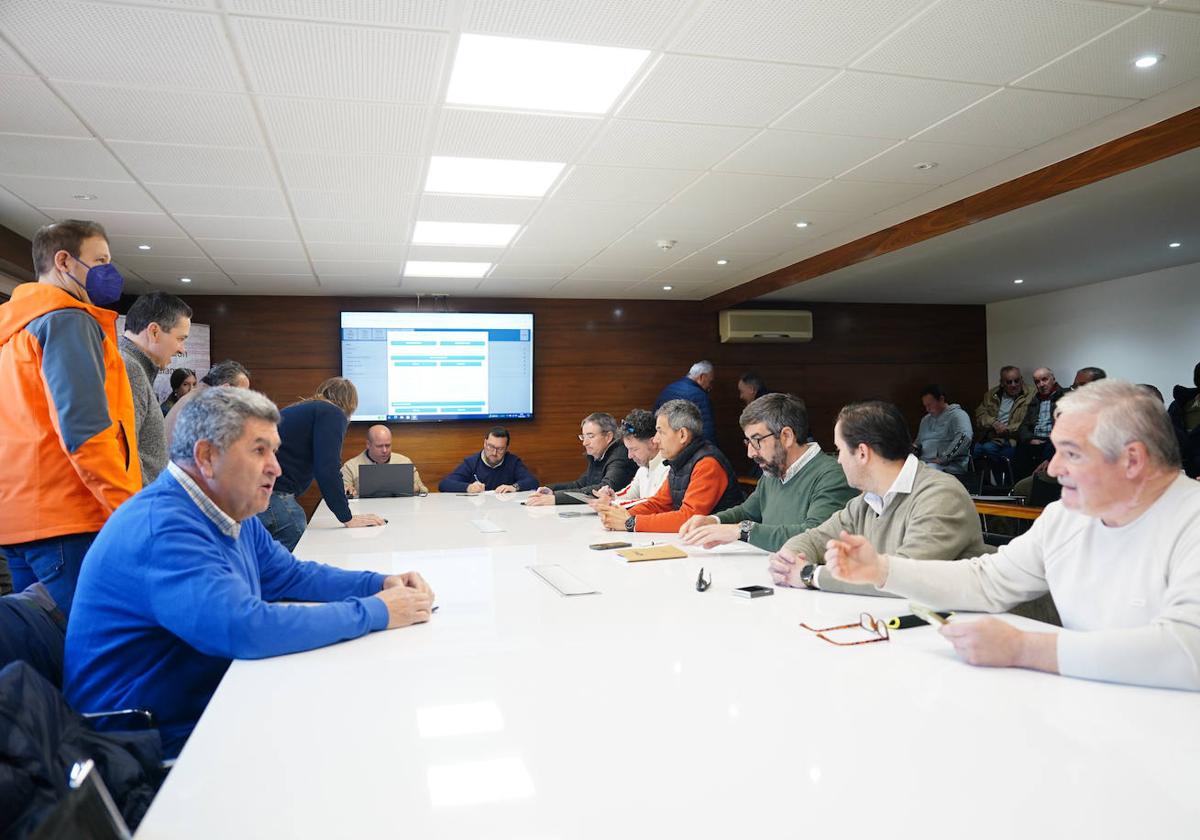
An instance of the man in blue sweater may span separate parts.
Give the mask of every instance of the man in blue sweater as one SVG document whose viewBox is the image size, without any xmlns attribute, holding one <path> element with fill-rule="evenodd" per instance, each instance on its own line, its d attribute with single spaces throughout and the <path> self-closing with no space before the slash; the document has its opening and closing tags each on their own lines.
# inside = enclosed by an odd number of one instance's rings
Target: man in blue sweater
<svg viewBox="0 0 1200 840">
<path fill-rule="evenodd" d="M 703 360 L 693 364 L 687 375 L 665 386 L 656 400 L 654 407 L 655 414 L 666 403 L 674 399 L 683 399 L 694 403 L 700 410 L 703 428 L 701 438 L 716 445 L 715 422 L 709 393 L 715 379 L 715 371 L 711 362 Z"/>
<path fill-rule="evenodd" d="M 167 471 L 110 517 L 85 557 L 66 638 L 64 690 L 72 707 L 81 712 L 136 707 L 154 712 L 168 757 L 179 752 L 233 659 L 255 659 L 309 650 L 376 631 L 428 621 L 434 593 L 416 572 L 388 576 L 371 572 L 351 572 L 316 563 L 298 561 L 269 535 L 255 515 L 266 507 L 280 469 L 276 459 L 278 410 L 264 395 L 246 390 L 221 387 L 205 390 L 182 410 L 174 432 Z M 289 600 L 320 603 L 314 606 L 278 603 Z"/>
<path fill-rule="evenodd" d="M 495 426 L 487 433 L 482 452 L 464 458 L 457 468 L 439 483 L 439 492 L 462 492 L 475 493 L 491 490 L 501 494 L 513 492 L 538 489 L 538 481 L 517 455 L 508 452 L 510 432 L 502 426 Z"/>
</svg>

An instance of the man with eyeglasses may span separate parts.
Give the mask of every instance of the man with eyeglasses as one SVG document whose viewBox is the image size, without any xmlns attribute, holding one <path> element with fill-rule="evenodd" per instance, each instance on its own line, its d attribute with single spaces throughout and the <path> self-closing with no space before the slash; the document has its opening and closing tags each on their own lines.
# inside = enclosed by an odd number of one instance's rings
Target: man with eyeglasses
<svg viewBox="0 0 1200 840">
<path fill-rule="evenodd" d="M 890 595 L 870 585 L 847 583 L 830 577 L 822 567 L 827 543 L 845 532 L 865 535 L 884 551 L 900 556 L 953 561 L 986 553 L 979 518 L 964 486 L 955 478 L 921 463 L 912 453 L 912 443 L 905 418 L 895 405 L 878 400 L 848 404 L 840 411 L 833 431 L 839 462 L 849 484 L 863 492 L 821 524 L 789 539 L 769 560 L 769 570 L 776 585 L 869 595 Z"/>
<path fill-rule="evenodd" d="M 622 440 L 630 456 L 638 466 L 635 476 L 626 487 L 615 491 L 610 487 L 604 486 L 595 491 L 596 501 L 588 504 L 595 508 L 608 505 L 629 507 L 656 494 L 666 480 L 669 468 L 657 442 L 654 414 L 643 409 L 634 409 L 621 421 L 620 428 L 623 436 Z"/>
<path fill-rule="evenodd" d="M 744 497 L 732 468 L 722 452 L 702 437 L 703 423 L 700 410 L 690 400 L 670 400 L 656 412 L 656 439 L 669 467 L 667 480 L 654 496 L 629 509 L 616 506 L 603 506 L 599 508 L 603 526 L 609 530 L 652 532 L 675 532 L 693 515 L 723 510 L 741 502 Z"/>
<path fill-rule="evenodd" d="M 790 538 L 820 524 L 845 506 L 856 494 L 835 458 L 821 452 L 818 443 L 808 441 L 808 417 L 804 400 L 790 394 L 773 393 L 754 400 L 742 412 L 739 422 L 743 429 L 748 455 L 764 472 L 752 494 L 741 504 L 712 515 L 694 515 L 679 529 L 684 543 L 709 548 L 739 540 L 769 551 L 776 551 Z"/>
<path fill-rule="evenodd" d="M 1025 384 L 1020 368 L 1011 365 L 1001 368 L 999 386 L 988 391 L 974 413 L 975 432 L 978 442 L 973 450 L 973 456 L 1011 459 L 1015 451 L 1017 431 L 1020 427 L 1034 393 L 1034 388 Z"/>
<path fill-rule="evenodd" d="M 510 432 L 500 425 L 490 429 L 485 438 L 482 451 L 467 457 L 439 483 L 439 492 L 458 492 L 477 493 L 491 490 L 499 494 L 537 489 L 538 481 L 518 456 L 509 452 Z"/>
<path fill-rule="evenodd" d="M 634 475 L 638 466 L 630 459 L 624 443 L 616 437 L 617 425 L 615 418 L 609 413 L 595 412 L 584 418 L 578 437 L 583 446 L 587 460 L 585 472 L 575 481 L 557 483 L 538 488 L 538 493 L 525 500 L 526 505 L 583 504 L 583 502 L 567 494 L 568 491 L 583 494 L 589 494 L 605 486 L 615 489 L 626 487 Z"/>
</svg>

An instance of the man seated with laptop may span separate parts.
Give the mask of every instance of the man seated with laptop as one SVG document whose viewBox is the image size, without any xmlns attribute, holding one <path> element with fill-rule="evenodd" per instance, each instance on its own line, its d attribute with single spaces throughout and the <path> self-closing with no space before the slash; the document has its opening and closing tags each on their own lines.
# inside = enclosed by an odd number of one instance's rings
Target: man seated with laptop
<svg viewBox="0 0 1200 840">
<path fill-rule="evenodd" d="M 344 463 L 341 472 L 347 498 L 361 498 L 375 496 L 405 496 L 429 493 L 428 489 L 423 483 L 411 459 L 402 454 L 392 451 L 392 433 L 386 425 L 374 425 L 367 430 L 365 451 Z M 372 473 L 373 492 L 363 493 L 360 484 L 363 477 L 361 468 L 381 465 L 407 465 L 411 467 L 411 480 L 407 479 L 408 470 L 365 470 Z"/>
</svg>

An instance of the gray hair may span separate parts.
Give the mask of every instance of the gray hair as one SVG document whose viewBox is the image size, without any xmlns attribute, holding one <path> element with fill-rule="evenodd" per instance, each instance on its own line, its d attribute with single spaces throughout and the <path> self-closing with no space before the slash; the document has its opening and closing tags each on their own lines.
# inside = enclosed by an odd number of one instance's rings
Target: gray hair
<svg viewBox="0 0 1200 840">
<path fill-rule="evenodd" d="M 703 431 L 703 422 L 699 408 L 689 400 L 675 399 L 666 402 L 656 412 L 655 417 L 664 417 L 672 430 L 688 429 L 694 437 L 699 437 Z"/>
<path fill-rule="evenodd" d="M 690 368 L 687 374 L 688 378 L 694 379 L 700 376 L 713 374 L 714 370 L 713 364 L 707 360 L 702 360 L 694 363 Z"/>
<path fill-rule="evenodd" d="M 583 419 L 581 425 L 591 422 L 597 425 L 600 429 L 602 433 L 607 433 L 615 436 L 617 431 L 617 421 L 611 414 L 604 412 L 594 412 Z"/>
<path fill-rule="evenodd" d="M 773 393 L 754 399 L 742 412 L 739 419 L 739 425 L 743 428 L 755 423 L 765 423 L 772 435 L 779 435 L 784 427 L 791 428 L 797 442 L 802 444 L 807 440 L 809 433 L 808 418 L 806 405 L 802 399 L 791 394 Z"/>
<path fill-rule="evenodd" d="M 248 381 L 250 379 L 249 372 L 241 363 L 228 359 L 211 366 L 201 381 L 210 386 L 230 385 L 241 375 L 245 375 Z"/>
<path fill-rule="evenodd" d="M 279 411 L 272 401 L 259 392 L 227 386 L 217 386 L 206 389 L 187 402 L 176 422 L 170 446 L 170 456 L 173 461 L 183 464 L 194 464 L 194 451 L 197 441 L 209 440 L 219 452 L 223 452 L 243 435 L 248 418 L 254 418 L 277 424 L 281 421 Z"/>
<path fill-rule="evenodd" d="M 1140 442 L 1147 448 L 1150 458 L 1166 468 L 1179 469 L 1181 461 L 1179 443 L 1164 405 L 1151 394 L 1139 386 L 1125 381 L 1105 379 L 1095 381 L 1064 396 L 1057 402 L 1055 417 L 1078 413 L 1087 414 L 1096 417 L 1096 424 L 1090 438 L 1091 443 L 1099 449 L 1107 462 L 1114 463 L 1129 443 Z"/>
</svg>

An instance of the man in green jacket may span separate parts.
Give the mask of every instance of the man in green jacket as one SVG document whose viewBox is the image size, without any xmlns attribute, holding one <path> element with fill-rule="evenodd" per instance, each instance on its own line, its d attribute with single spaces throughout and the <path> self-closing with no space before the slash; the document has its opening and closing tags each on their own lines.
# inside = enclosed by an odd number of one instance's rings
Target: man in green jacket
<svg viewBox="0 0 1200 840">
<path fill-rule="evenodd" d="M 784 546 L 769 558 L 769 568 L 776 585 L 869 595 L 889 595 L 869 584 L 847 583 L 824 573 L 821 567 L 829 540 L 844 539 L 843 534 L 861 535 L 890 555 L 940 560 L 955 560 L 992 552 L 984 545 L 978 516 L 971 498 L 958 479 L 920 463 L 912 453 L 912 443 L 904 417 L 895 405 L 877 400 L 849 404 L 840 411 L 834 430 L 839 462 L 850 485 L 864 491 L 823 523 L 788 540 Z"/>
<path fill-rule="evenodd" d="M 776 551 L 791 537 L 818 525 L 842 508 L 857 493 L 847 483 L 845 474 L 834 458 L 821 452 L 818 443 L 805 443 L 809 435 L 807 411 L 803 400 L 790 394 L 772 393 L 753 400 L 744 410 L 739 421 L 744 433 L 748 455 L 764 472 L 755 490 L 745 502 L 714 515 L 695 515 L 679 529 L 685 544 L 711 547 L 740 540 L 769 551 Z"/>
</svg>

